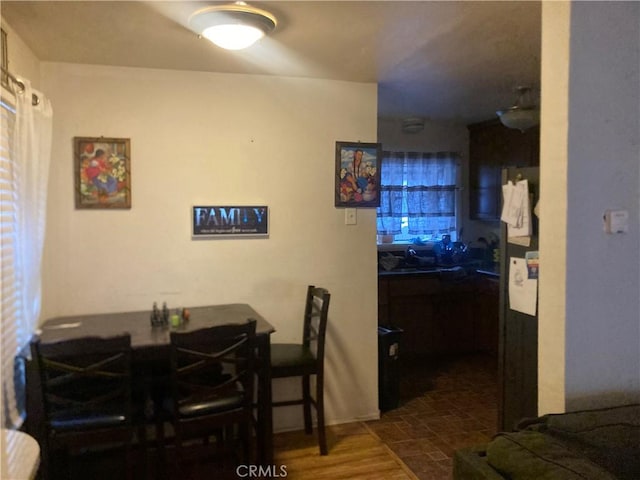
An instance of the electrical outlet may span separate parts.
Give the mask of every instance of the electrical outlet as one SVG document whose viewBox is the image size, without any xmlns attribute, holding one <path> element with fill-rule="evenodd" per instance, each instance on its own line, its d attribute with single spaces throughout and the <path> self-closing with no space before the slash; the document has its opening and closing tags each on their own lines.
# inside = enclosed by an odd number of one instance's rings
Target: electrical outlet
<svg viewBox="0 0 640 480">
<path fill-rule="evenodd" d="M 357 212 L 356 208 L 346 208 L 345 211 L 345 224 L 348 225 L 356 225 L 357 223 Z"/>
</svg>

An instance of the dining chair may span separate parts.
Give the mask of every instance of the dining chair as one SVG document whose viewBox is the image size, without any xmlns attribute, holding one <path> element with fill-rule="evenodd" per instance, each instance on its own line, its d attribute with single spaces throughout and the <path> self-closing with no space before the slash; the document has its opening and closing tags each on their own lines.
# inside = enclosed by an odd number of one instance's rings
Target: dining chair
<svg viewBox="0 0 640 480">
<path fill-rule="evenodd" d="M 132 446 L 135 432 L 132 417 L 131 376 L 131 337 L 127 334 L 107 338 L 87 337 L 51 343 L 41 343 L 38 339 L 31 343 L 31 351 L 39 376 L 44 418 L 44 436 L 42 440 L 43 478 L 70 478 L 69 462 L 72 452 L 85 452 L 88 447 L 124 446 L 126 453 L 126 478 L 133 478 Z"/>
<path fill-rule="evenodd" d="M 238 442 L 242 445 L 240 459 L 249 463 L 251 456 L 251 428 L 254 422 L 252 405 L 253 401 L 256 369 L 255 358 L 255 340 L 256 320 L 250 319 L 245 323 L 215 326 L 188 332 L 170 332 L 171 356 L 171 397 L 165 407 L 174 431 L 174 439 L 178 465 L 182 464 L 186 453 L 185 442 L 191 439 L 201 439 L 203 445 L 208 446 L 210 437 L 216 436 L 216 450 L 220 453 L 237 453 Z M 238 428 L 235 436 L 233 427 Z"/>
<path fill-rule="evenodd" d="M 326 289 L 309 285 L 307 291 L 303 323 L 302 340 L 301 344 L 277 343 L 271 345 L 271 368 L 272 378 L 301 377 L 302 381 L 302 398 L 280 401 L 272 401 L 272 407 L 303 405 L 303 410 L 305 433 L 312 434 L 311 405 L 316 409 L 319 447 L 321 455 L 328 455 L 325 427 L 324 402 L 324 363 L 325 341 L 330 294 Z M 311 394 L 311 375 L 315 375 L 315 399 Z"/>
</svg>

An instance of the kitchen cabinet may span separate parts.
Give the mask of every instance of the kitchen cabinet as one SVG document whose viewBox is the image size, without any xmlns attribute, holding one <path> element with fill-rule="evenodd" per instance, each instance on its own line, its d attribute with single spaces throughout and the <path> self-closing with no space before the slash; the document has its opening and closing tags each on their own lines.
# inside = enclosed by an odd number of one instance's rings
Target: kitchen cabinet
<svg viewBox="0 0 640 480">
<path fill-rule="evenodd" d="M 499 319 L 499 295 L 500 281 L 498 277 L 484 277 L 477 282 L 476 307 L 480 313 L 477 318 L 477 345 L 479 350 L 487 352 L 497 356 L 498 352 L 499 333 L 498 329 Z"/>
<path fill-rule="evenodd" d="M 500 215 L 501 201 L 501 172 L 504 167 L 511 166 L 539 166 L 539 125 L 523 132 L 503 126 L 497 118 L 487 121 L 468 126 L 470 143 L 469 162 L 469 211 L 471 220 L 498 220 Z"/>
<path fill-rule="evenodd" d="M 442 278 L 438 275 L 407 274 L 405 275 L 379 276 L 378 292 L 379 324 L 401 328 L 404 332 L 401 349 L 402 355 L 410 357 L 415 356 L 460 354 L 483 351 L 497 354 L 498 314 L 498 286 L 495 280 L 479 275 L 469 275 L 461 279 L 452 280 Z"/>
</svg>

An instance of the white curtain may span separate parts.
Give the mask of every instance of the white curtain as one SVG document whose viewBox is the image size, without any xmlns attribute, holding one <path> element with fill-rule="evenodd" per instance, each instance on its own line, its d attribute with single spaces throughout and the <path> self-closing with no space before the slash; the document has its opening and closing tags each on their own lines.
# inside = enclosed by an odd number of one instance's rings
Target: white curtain
<svg viewBox="0 0 640 480">
<path fill-rule="evenodd" d="M 456 230 L 456 206 L 457 172 L 460 159 L 459 154 L 452 152 L 420 153 L 413 152 L 384 152 L 381 168 L 381 202 L 377 212 L 377 233 L 381 235 L 396 235 L 401 233 L 402 218 L 408 218 L 408 233 L 414 235 L 448 234 Z"/>
<path fill-rule="evenodd" d="M 381 172 L 380 205 L 377 209 L 377 235 L 397 235 L 401 233 L 403 217 L 407 217 L 406 204 L 406 182 L 405 178 L 406 172 L 406 152 L 392 152 L 384 151 L 380 168 Z"/>
<path fill-rule="evenodd" d="M 46 205 L 52 138 L 52 110 L 50 101 L 40 92 L 32 91 L 29 80 L 22 80 L 25 85 L 24 91 L 18 95 L 16 113 L 16 140 L 18 165 L 21 173 L 19 210 L 21 214 L 20 229 L 20 244 L 22 279 L 22 295 L 25 323 L 30 335 L 36 329 L 39 319 L 41 304 L 41 269 L 46 221 Z M 32 98 L 34 93 L 39 100 L 38 105 L 33 105 Z"/>
<path fill-rule="evenodd" d="M 46 220 L 46 201 L 52 138 L 52 109 L 50 101 L 40 92 L 33 90 L 30 81 L 20 78 L 25 87 L 16 93 L 16 112 L 13 142 L 13 159 L 14 172 L 13 177 L 16 208 L 16 279 L 17 297 L 15 317 L 17 342 L 15 354 L 27 344 L 38 325 L 41 308 L 41 270 Z M 3 377 L 3 388 L 10 423 L 14 425 L 20 424 L 22 416 L 21 410 L 24 397 L 24 383 L 20 381 L 20 375 L 14 375 L 15 382 L 11 382 L 12 378 Z M 33 98 L 38 98 L 38 103 L 34 105 Z"/>
</svg>

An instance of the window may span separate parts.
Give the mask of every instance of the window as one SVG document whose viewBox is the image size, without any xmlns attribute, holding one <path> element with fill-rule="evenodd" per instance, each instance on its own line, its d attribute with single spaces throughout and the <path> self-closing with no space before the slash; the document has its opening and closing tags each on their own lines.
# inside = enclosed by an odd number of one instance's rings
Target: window
<svg viewBox="0 0 640 480">
<path fill-rule="evenodd" d="M 25 334 L 22 330 L 20 295 L 20 284 L 18 262 L 18 234 L 16 166 L 14 160 L 13 137 L 15 127 L 16 113 L 10 94 L 3 89 L 0 104 L 1 130 L 0 139 L 0 299 L 1 322 L 0 326 L 1 356 L 1 366 L 2 390 L 0 394 L 4 424 L 16 424 L 20 422 L 19 418 L 15 418 L 15 412 L 22 409 L 23 395 L 16 396 L 13 379 L 17 374 L 20 378 L 20 371 L 14 364 L 14 359 L 20 346 L 26 343 Z M 10 412 L 14 413 L 11 417 Z"/>
<path fill-rule="evenodd" d="M 408 152 L 390 152 L 384 151 L 381 172 L 381 202 L 377 212 L 377 235 L 392 235 L 395 242 L 409 242 L 417 237 L 424 241 L 436 239 L 445 234 L 450 234 L 455 241 L 457 228 L 457 202 L 459 191 L 459 154 L 452 152 L 424 153 Z"/>
</svg>

